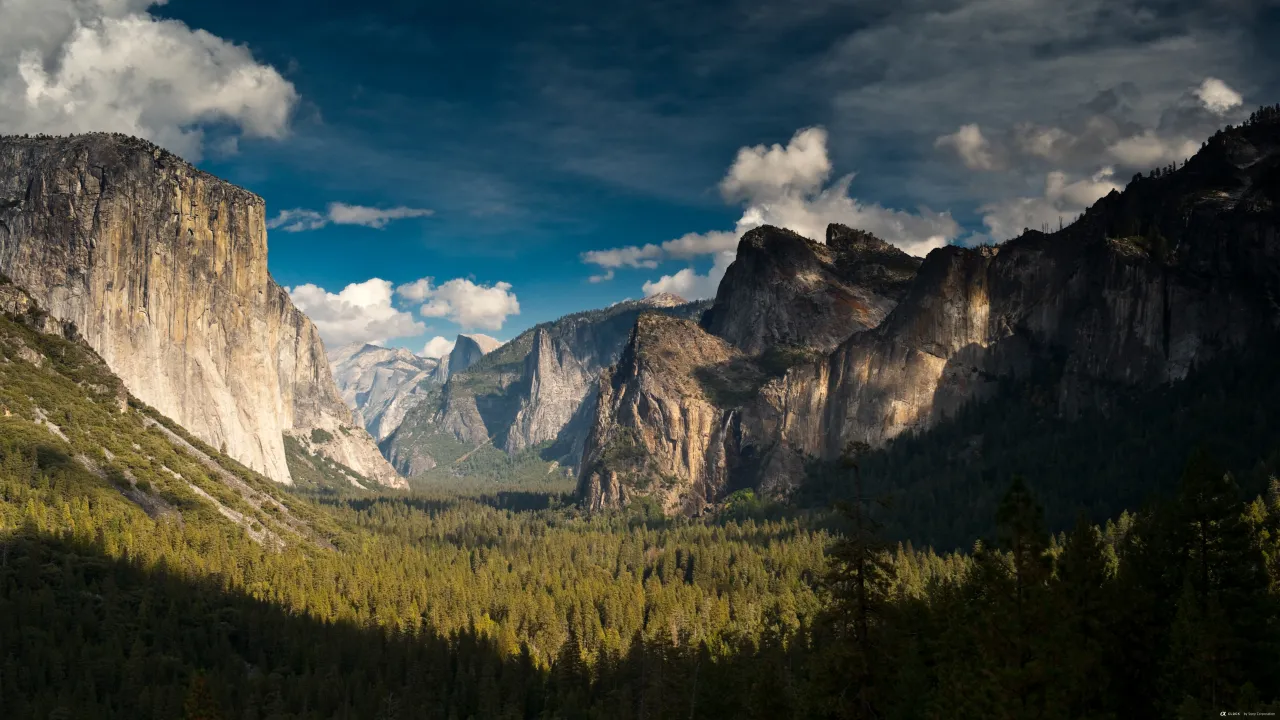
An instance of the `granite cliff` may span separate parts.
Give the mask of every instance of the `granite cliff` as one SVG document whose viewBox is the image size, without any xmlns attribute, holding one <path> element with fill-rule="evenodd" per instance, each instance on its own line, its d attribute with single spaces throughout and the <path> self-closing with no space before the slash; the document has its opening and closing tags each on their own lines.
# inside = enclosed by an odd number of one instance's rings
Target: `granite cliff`
<svg viewBox="0 0 1280 720">
<path fill-rule="evenodd" d="M 261 198 L 204 173 L 150 143 L 118 135 L 94 134 L 63 138 L 0 137 L 0 269 L 58 319 L 72 323 L 135 396 L 181 424 L 200 439 L 279 482 L 290 482 L 285 445 L 286 434 L 313 444 L 316 451 L 383 485 L 404 486 L 339 397 L 317 330 L 268 274 L 264 202 Z"/>
<path fill-rule="evenodd" d="M 921 261 L 870 234 L 833 224 L 829 226 L 825 245 L 785 229 L 765 225 L 743 234 L 734 263 L 729 267 L 704 322 L 705 329 L 752 355 L 783 346 L 813 348 L 827 353 L 856 332 L 878 326 L 906 292 Z"/>
<path fill-rule="evenodd" d="M 757 446 L 741 444 L 761 436 L 743 435 L 744 414 L 771 380 L 824 356 L 854 334 L 878 326 L 907 293 L 920 262 L 870 234 L 833 224 L 828 228 L 825 245 L 785 229 L 765 225 L 745 233 L 713 303 L 699 324 L 668 322 L 642 315 L 618 366 L 602 374 L 600 398 L 580 466 L 579 492 L 590 509 L 621 505 L 639 495 L 653 496 L 667 512 L 697 512 L 735 486 L 759 482 L 759 475 L 782 476 L 796 473 L 804 458 L 780 453 L 763 454 Z"/>
<path fill-rule="evenodd" d="M 638 314 L 650 309 L 696 320 L 707 308 L 706 303 L 690 303 L 672 295 L 659 295 L 642 300 L 623 302 L 609 308 L 568 315 L 553 322 L 540 324 L 493 350 L 460 371 L 452 371 L 436 403 L 418 405 L 407 414 L 399 429 L 382 443 L 383 452 L 404 475 L 415 475 L 456 457 L 433 457 L 432 447 L 450 446 L 435 453 L 457 453 L 457 448 L 473 448 L 489 443 L 511 455 L 536 451 L 547 460 L 576 468 L 594 412 L 597 377 L 602 369 L 618 361 Z"/>
<path fill-rule="evenodd" d="M 702 415 L 706 397 L 672 382 L 648 384 L 667 396 L 643 400 L 650 407 L 685 408 L 682 412 L 637 412 L 625 403 L 601 403 L 595 427 L 636 435 L 644 452 L 628 458 L 625 467 L 673 468 L 662 460 L 672 454 L 696 457 L 724 455 L 731 475 L 722 487 L 755 487 L 784 496 L 802 479 L 806 459 L 835 457 L 850 440 L 879 447 L 906 433 L 924 433 L 968 403 L 983 401 L 1003 381 L 1039 374 L 1051 376 L 1055 411 L 1067 417 L 1083 408 L 1105 408 L 1122 388 L 1152 388 L 1179 381 L 1218 356 L 1246 351 L 1253 341 L 1275 336 L 1280 320 L 1280 129 L 1274 123 L 1222 131 L 1183 167 L 1136 177 L 1125 190 L 1103 197 L 1076 222 L 1055 234 L 1031 232 L 997 247 L 935 249 L 923 262 L 900 299 L 875 327 L 855 332 L 824 355 L 792 364 L 755 388 L 751 379 L 717 403 L 728 426 L 712 439 L 724 449 L 707 450 L 702 439 L 686 439 L 684 448 L 660 448 L 658 438 L 679 439 L 670 424 L 687 413 Z M 833 277 L 792 239 L 789 253 L 762 253 L 770 238 L 783 239 L 789 235 L 773 231 L 766 237 L 743 238 L 738 261 L 730 268 L 705 327 L 751 352 L 809 336 L 818 348 L 835 334 L 827 329 L 835 304 L 813 303 L 850 276 Z M 611 434 L 594 434 L 585 454 L 598 462 L 583 466 L 580 491 L 589 506 L 619 504 L 636 491 L 605 453 Z M 654 477 L 683 487 L 677 494 L 703 496 L 707 473 L 692 469 Z M 610 378 L 639 376 L 620 365 Z M 833 228 L 829 237 L 849 237 L 846 230 Z M 879 271 L 869 271 L 862 279 L 874 283 Z M 779 305 L 811 308 L 800 314 Z M 754 307 L 780 308 L 759 314 Z M 754 359 L 768 361 L 768 350 Z"/>
<path fill-rule="evenodd" d="M 420 357 L 403 348 L 389 348 L 368 344 L 353 344 L 331 351 L 328 356 L 336 383 L 343 399 L 355 412 L 357 419 L 375 440 L 382 441 L 399 426 L 408 410 L 429 397 L 434 390 L 438 392 L 437 372 L 442 363 L 440 359 Z"/>
<path fill-rule="evenodd" d="M 483 334 L 459 334 L 449 355 L 442 359 L 437 380 L 443 384 L 453 374 L 463 372 L 478 362 L 486 355 L 502 345 L 502 341 Z"/>
<path fill-rule="evenodd" d="M 736 454 L 734 433 L 735 415 L 716 394 L 719 388 L 749 386 L 758 381 L 758 372 L 734 346 L 704 331 L 692 321 L 647 312 L 639 316 L 626 349 L 616 366 L 601 372 L 598 407 L 582 456 L 579 490 L 588 509 L 624 505 L 638 495 L 653 497 L 667 513 L 696 513 L 722 496 L 729 483 L 732 459 Z"/>
</svg>

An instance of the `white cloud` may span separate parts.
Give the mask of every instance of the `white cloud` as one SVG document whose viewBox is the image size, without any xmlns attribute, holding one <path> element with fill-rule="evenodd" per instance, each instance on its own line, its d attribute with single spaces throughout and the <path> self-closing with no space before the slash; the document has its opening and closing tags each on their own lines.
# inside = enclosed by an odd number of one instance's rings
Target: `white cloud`
<svg viewBox="0 0 1280 720">
<path fill-rule="evenodd" d="M 719 187 L 726 200 L 735 201 L 759 202 L 800 192 L 807 192 L 819 189 L 830 174 L 831 168 L 826 146 L 828 132 L 819 126 L 798 130 L 785 147 L 776 143 L 771 146 L 759 145 L 740 149 L 734 162 Z"/>
<path fill-rule="evenodd" d="M 315 211 L 302 209 L 294 210 L 283 210 L 274 218 L 267 221 L 266 225 L 268 229 L 280 229 L 286 232 L 297 232 L 320 229 L 329 223 L 324 215 Z"/>
<path fill-rule="evenodd" d="M 959 226 L 949 213 L 935 213 L 923 208 L 917 213 L 904 212 L 862 202 L 848 195 L 853 175 L 843 176 L 825 188 L 831 169 L 827 148 L 827 132 L 820 127 L 799 130 L 785 147 L 778 144 L 742 148 L 719 186 L 726 201 L 743 203 L 744 211 L 733 230 L 690 233 L 658 245 L 633 246 L 583 253 L 582 261 L 611 270 L 620 267 L 655 268 L 661 260 L 678 259 L 693 260 L 714 254 L 714 264 L 705 276 L 689 267 L 643 285 L 646 296 L 667 291 L 690 299 L 713 296 L 724 271 L 732 261 L 740 236 L 749 229 L 767 224 L 786 228 L 821 242 L 830 223 L 839 223 L 869 231 L 915 255 L 923 255 L 959 234 Z M 591 277 L 594 283 L 611 278 L 611 273 Z"/>
<path fill-rule="evenodd" d="M 268 229 L 280 229 L 286 232 L 300 232 L 320 229 L 330 224 L 363 226 L 378 229 L 384 228 L 389 222 L 399 219 L 425 217 L 432 215 L 433 210 L 404 207 L 397 207 L 385 209 L 339 203 L 330 203 L 325 213 L 304 209 L 282 210 L 278 215 L 267 222 Z"/>
<path fill-rule="evenodd" d="M 622 267 L 643 268 L 656 268 L 662 255 L 662 249 L 655 245 L 650 244 L 643 246 L 632 246 L 584 252 L 581 256 L 583 262 L 594 264 L 607 269 L 614 269 Z"/>
<path fill-rule="evenodd" d="M 1069 177 L 1061 171 L 1047 173 L 1043 195 L 1039 197 L 1024 197 L 988 204 L 979 209 L 984 213 L 983 221 L 992 240 L 1003 241 L 1017 236 L 1025 229 L 1039 230 L 1046 226 L 1056 231 L 1060 222 L 1070 222 L 1095 201 L 1121 187 L 1112 180 L 1114 172 L 1109 166 L 1090 177 L 1068 182 Z"/>
<path fill-rule="evenodd" d="M 716 254 L 713 266 L 706 274 L 699 274 L 692 268 L 685 268 L 671 275 L 662 276 L 658 280 L 645 282 L 642 289 L 646 297 L 662 293 L 670 293 L 686 299 L 698 299 L 716 296 L 719 284 L 729 266 L 734 261 L 735 252 L 721 252 Z"/>
<path fill-rule="evenodd" d="M 1218 114 L 1222 114 L 1243 104 L 1243 99 L 1241 95 L 1221 80 L 1210 76 L 1195 90 L 1195 94 L 1208 109 Z"/>
<path fill-rule="evenodd" d="M 0 133 L 62 133 L 113 131 L 144 137 L 194 161 L 201 158 L 205 140 L 203 126 L 215 123 L 253 137 L 279 138 L 285 134 L 298 96 L 294 86 L 272 67 L 257 62 L 248 49 L 174 20 L 159 20 L 147 11 L 165 0 L 5 0 L 0 3 Z M 222 149 L 234 147 L 221 141 Z"/>
<path fill-rule="evenodd" d="M 338 347 L 352 343 L 371 343 L 380 344 L 391 338 L 419 335 L 427 329 L 409 313 L 401 311 L 392 306 L 392 282 L 376 278 L 367 281 L 348 285 L 339 293 L 331 293 L 313 284 L 305 284 L 287 290 L 295 305 L 310 317 L 328 347 Z"/>
<path fill-rule="evenodd" d="M 968 168 L 978 170 L 994 170 L 999 168 L 992 151 L 990 142 L 984 137 L 979 126 L 975 124 L 967 124 L 962 126 L 954 133 L 938 137 L 935 142 L 935 147 L 941 148 L 948 147 L 954 150 Z"/>
<path fill-rule="evenodd" d="M 722 231 L 711 231 L 704 233 L 688 233 L 676 239 L 667 241 L 662 244 L 662 249 L 667 257 L 685 259 L 693 258 L 709 254 L 735 250 L 741 233 L 735 230 L 730 232 Z"/>
<path fill-rule="evenodd" d="M 419 311 L 424 317 L 444 317 L 466 328 L 500 330 L 509 315 L 518 315 L 520 311 L 519 303 L 510 283 L 498 282 L 491 286 L 479 285 L 468 279 L 457 278 L 435 286 L 433 278 L 425 278 L 397 287 L 396 293 L 408 301 L 422 304 Z"/>
<path fill-rule="evenodd" d="M 1121 165 L 1132 168 L 1151 168 L 1165 165 L 1174 161 L 1185 161 L 1198 151 L 1200 144 L 1192 140 L 1184 138 L 1162 138 L 1153 131 L 1148 130 L 1139 135 L 1122 139 L 1108 148 L 1107 152 Z"/>
<path fill-rule="evenodd" d="M 388 209 L 381 209 L 337 203 L 331 203 L 328 208 L 328 214 L 330 221 L 336 224 L 357 225 L 375 228 L 383 228 L 392 220 L 424 217 L 432 215 L 434 211 L 427 209 L 411 208 L 402 206 Z"/>
<path fill-rule="evenodd" d="M 457 340 L 451 340 L 441 336 L 435 336 L 428 341 L 419 355 L 423 357 L 440 359 L 448 355 L 453 349 Z"/>
</svg>

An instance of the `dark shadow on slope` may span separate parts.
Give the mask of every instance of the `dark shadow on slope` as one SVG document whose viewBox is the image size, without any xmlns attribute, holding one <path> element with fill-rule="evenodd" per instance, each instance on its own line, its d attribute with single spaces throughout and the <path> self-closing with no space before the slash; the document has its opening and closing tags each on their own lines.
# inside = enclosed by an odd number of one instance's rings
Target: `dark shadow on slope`
<svg viewBox="0 0 1280 720">
<path fill-rule="evenodd" d="M 986 534 L 1002 493 L 1015 475 L 1022 475 L 1046 508 L 1045 520 L 1052 531 L 1068 530 L 1081 512 L 1098 524 L 1170 493 L 1191 448 L 1201 446 L 1233 472 L 1247 496 L 1263 491 L 1269 476 L 1280 470 L 1280 374 L 1275 371 L 1276 344 L 1251 347 L 1248 358 L 1224 358 L 1202 365 L 1184 381 L 1142 391 L 1113 386 L 1095 389 L 1109 401 L 1065 418 L 1060 412 L 1061 365 L 1044 364 L 1020 380 L 1002 380 L 989 400 L 969 404 L 925 433 L 905 435 L 865 457 L 862 464 L 869 494 L 891 497 L 891 507 L 882 513 L 887 536 L 941 549 L 966 548 Z M 802 491 L 801 504 L 823 505 L 848 493 L 848 482 L 839 476 L 817 474 Z"/>
<path fill-rule="evenodd" d="M 430 628 L 402 631 L 315 619 L 226 589 L 218 578 L 193 578 L 160 566 L 145 568 L 108 556 L 101 545 L 26 532 L 0 536 L 0 711 L 4 718 L 102 718 L 174 720 L 181 718 L 311 719 L 520 718 L 553 717 L 576 718 L 779 718 L 778 703 L 797 708 L 804 702 L 803 686 L 782 682 L 793 667 L 802 667 L 806 654 L 800 642 L 784 653 L 781 640 L 767 633 L 759 648 L 747 642 L 713 659 L 704 643 L 673 644 L 672 638 L 634 639 L 627 651 L 612 654 L 593 669 L 584 664 L 572 635 L 550 669 L 536 667 L 526 651 L 507 656 L 490 640 L 470 630 L 445 638 Z M 761 706 L 760 693 L 773 700 Z"/>
<path fill-rule="evenodd" d="M 586 438 L 594 421 L 599 401 L 599 385 L 597 380 L 592 383 L 584 398 L 568 422 L 558 433 L 556 439 L 539 453 L 542 460 L 549 462 L 555 461 L 565 466 L 575 467 L 580 463 Z"/>
<path fill-rule="evenodd" d="M 545 707 L 547 676 L 526 657 L 504 657 L 491 642 L 469 632 L 445 638 L 429 628 L 407 633 L 321 621 L 225 589 L 217 578 L 190 578 L 160 567 L 146 569 L 107 556 L 99 545 L 25 533 L 4 537 L 0 563 L 0 630 L 5 656 L 0 662 L 5 718 L 192 718 L 194 675 L 203 673 L 208 705 L 224 718 L 525 717 L 538 715 Z"/>
</svg>

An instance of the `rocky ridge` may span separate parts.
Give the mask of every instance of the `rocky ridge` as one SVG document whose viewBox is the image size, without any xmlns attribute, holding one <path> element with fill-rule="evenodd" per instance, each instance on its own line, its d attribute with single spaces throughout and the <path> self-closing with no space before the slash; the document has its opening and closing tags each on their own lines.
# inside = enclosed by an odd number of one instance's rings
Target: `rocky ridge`
<svg viewBox="0 0 1280 720">
<path fill-rule="evenodd" d="M 750 230 L 741 237 L 735 260 L 727 271 L 704 323 L 707 330 L 752 355 L 783 346 L 813 348 L 827 353 L 856 332 L 876 327 L 904 296 L 921 261 L 870 234 L 833 224 L 829 227 L 824 245 L 782 228 L 764 226 Z"/>
<path fill-rule="evenodd" d="M 707 309 L 706 303 L 690 303 L 673 295 L 663 294 L 637 301 L 623 302 L 609 308 L 568 315 L 553 322 L 537 325 L 496 349 L 463 370 L 452 374 L 437 403 L 420 405 L 408 413 L 400 428 L 382 443 L 383 452 L 403 474 L 414 475 L 434 467 L 437 462 L 454 458 L 432 458 L 430 448 L 439 438 L 471 448 L 490 443 L 512 455 L 537 449 L 547 460 L 576 468 L 593 415 L 597 380 L 600 370 L 618 361 L 638 314 L 648 309 L 696 319 Z"/>
<path fill-rule="evenodd" d="M 268 274 L 264 202 L 259 197 L 202 172 L 150 143 L 120 135 L 93 134 L 70 137 L 0 137 L 0 269 L 54 317 L 72 324 L 134 394 L 206 442 L 278 482 L 290 482 L 284 435 L 310 436 L 317 429 L 332 438 L 317 450 L 379 484 L 404 486 L 339 397 L 317 330 Z"/>
<path fill-rule="evenodd" d="M 1149 388 L 1182 380 L 1197 367 L 1222 354 L 1242 351 L 1256 339 L 1275 336 L 1280 316 L 1280 128 L 1273 124 L 1223 130 L 1181 169 L 1166 168 L 1100 200 L 1076 222 L 1058 233 L 1029 232 L 998 247 L 943 247 L 926 257 L 902 298 L 877 326 L 853 334 L 821 358 L 796 364 L 755 389 L 744 383 L 740 394 L 717 404 L 731 428 L 713 436 L 723 449 L 708 450 L 701 439 L 688 440 L 691 450 L 641 446 L 659 469 L 672 453 L 695 457 L 726 455 L 731 474 L 724 487 L 748 486 L 785 496 L 802 477 L 806 458 L 836 456 L 849 440 L 881 446 L 906 432 L 925 432 L 965 404 L 985 399 L 1001 381 L 1046 372 L 1055 377 L 1057 411 L 1067 416 L 1084 407 L 1105 407 L 1118 388 Z M 804 287 L 810 297 L 823 286 L 787 279 L 785 268 L 815 268 L 804 248 L 793 240 L 788 253 L 762 254 L 760 237 L 742 241 L 748 264 L 730 269 L 720 292 L 740 307 L 779 305 L 779 293 L 769 287 Z M 705 326 L 750 349 L 804 334 L 793 313 L 780 312 L 735 320 L 711 317 Z M 598 462 L 583 468 L 581 494 L 590 507 L 617 505 L 638 491 L 614 465 L 599 463 L 609 438 L 601 432 L 585 452 Z M 596 427 L 619 426 L 613 432 L 680 442 L 669 429 L 679 413 L 642 413 L 616 403 L 601 403 Z M 702 413 L 705 396 L 674 384 L 648 383 L 672 395 L 645 400 L 648 405 Z M 705 471 L 685 470 L 673 476 L 652 476 L 678 483 L 684 496 L 699 496 L 706 486 Z M 814 337 L 829 337 L 819 312 Z M 634 456 L 625 468 L 650 461 Z M 667 508 L 671 491 L 658 494 Z M 610 377 L 628 374 L 621 365 Z"/>
<path fill-rule="evenodd" d="M 358 420 L 375 440 L 382 441 L 399 426 L 408 410 L 438 392 L 437 372 L 442 360 L 418 356 L 403 348 L 389 348 L 368 344 L 354 344 L 339 348 L 328 354 L 334 377 L 344 402 L 355 411 Z"/>
<path fill-rule="evenodd" d="M 724 409 L 716 396 L 716 386 L 752 382 L 750 365 L 743 373 L 740 365 L 743 354 L 727 342 L 709 334 L 689 320 L 645 312 L 638 317 L 628 345 L 617 365 L 601 373 L 598 407 L 581 463 L 580 492 L 589 509 L 623 505 L 639 494 L 654 498 L 667 513 L 695 513 L 722 496 L 728 484 L 734 452 L 734 411 Z"/>
</svg>

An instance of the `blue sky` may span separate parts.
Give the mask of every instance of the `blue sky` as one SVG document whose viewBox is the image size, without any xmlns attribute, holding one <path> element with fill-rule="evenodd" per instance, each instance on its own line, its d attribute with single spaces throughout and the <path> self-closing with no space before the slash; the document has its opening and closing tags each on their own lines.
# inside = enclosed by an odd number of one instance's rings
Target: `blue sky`
<svg viewBox="0 0 1280 720">
<path fill-rule="evenodd" d="M 147 136 L 267 199 L 271 272 L 333 343 L 370 340 L 421 350 L 428 338 L 474 330 L 505 339 L 540 321 L 665 289 L 691 296 L 711 294 L 741 230 L 770 221 L 816 236 L 830 220 L 858 224 L 917 254 L 947 242 L 1002 241 L 1023 228 L 1071 217 L 1137 171 L 1185 157 L 1216 127 L 1280 99 L 1279 52 L 1267 41 L 1280 30 L 1280 9 L 1270 0 L 1138 3 L 1127 0 L 870 0 L 586 2 L 270 2 L 174 0 L 0 0 L 0 132 L 119 130 Z"/>
</svg>

